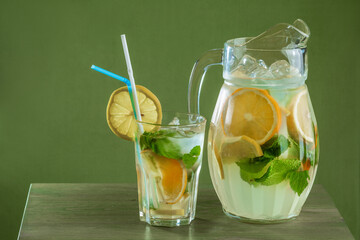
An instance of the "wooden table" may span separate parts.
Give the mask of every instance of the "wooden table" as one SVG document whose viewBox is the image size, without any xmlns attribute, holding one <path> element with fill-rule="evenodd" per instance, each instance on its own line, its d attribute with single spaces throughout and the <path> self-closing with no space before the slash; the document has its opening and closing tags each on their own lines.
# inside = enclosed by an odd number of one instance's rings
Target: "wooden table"
<svg viewBox="0 0 360 240">
<path fill-rule="evenodd" d="M 19 235 L 19 239 L 24 240 L 37 239 L 35 240 L 69 239 L 73 240 L 84 239 L 90 240 L 95 239 L 99 240 L 116 239 L 165 239 L 169 240 L 184 239 L 221 239 L 225 240 L 248 239 L 354 239 L 331 199 L 321 185 L 315 185 L 300 215 L 296 220 L 284 223 L 268 225 L 252 224 L 243 223 L 228 217 L 222 212 L 221 205 L 212 187 L 199 189 L 196 218 L 190 226 L 171 228 L 150 226 L 145 223 L 139 221 L 138 214 L 137 191 L 135 185 L 131 184 L 31 184 Z"/>
</svg>

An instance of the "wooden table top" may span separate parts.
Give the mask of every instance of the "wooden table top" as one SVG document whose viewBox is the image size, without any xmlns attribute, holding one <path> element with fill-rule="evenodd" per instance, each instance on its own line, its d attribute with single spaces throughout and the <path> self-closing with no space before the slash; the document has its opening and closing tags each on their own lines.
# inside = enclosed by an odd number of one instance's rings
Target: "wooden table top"
<svg viewBox="0 0 360 240">
<path fill-rule="evenodd" d="M 52 239 L 61 240 L 66 239 L 77 240 L 84 239 L 88 240 L 95 239 L 99 240 L 118 239 L 168 239 L 172 240 L 181 239 L 221 239 L 225 240 L 248 239 L 354 239 L 331 199 L 321 185 L 315 185 L 299 217 L 295 220 L 283 223 L 266 225 L 242 223 L 237 220 L 227 217 L 222 211 L 221 205 L 212 187 L 199 189 L 196 219 L 188 226 L 171 228 L 151 226 L 139 220 L 138 214 L 137 191 L 135 184 L 49 184 L 31 184 L 18 239 L 23 240 L 48 240 Z"/>
</svg>

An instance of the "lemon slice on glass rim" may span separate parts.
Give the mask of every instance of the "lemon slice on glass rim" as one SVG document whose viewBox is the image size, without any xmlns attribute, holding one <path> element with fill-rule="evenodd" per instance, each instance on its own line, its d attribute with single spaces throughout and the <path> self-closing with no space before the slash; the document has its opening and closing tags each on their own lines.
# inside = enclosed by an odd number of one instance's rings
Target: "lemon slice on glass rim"
<svg viewBox="0 0 360 240">
<path fill-rule="evenodd" d="M 114 134 L 122 138 L 130 141 L 134 141 L 135 134 L 137 127 L 136 121 L 134 115 L 130 97 L 128 90 L 126 86 L 114 90 L 111 95 L 107 105 L 106 116 L 108 125 Z M 141 115 L 142 121 L 144 122 L 156 124 L 161 124 L 162 116 L 161 104 L 157 97 L 148 89 L 140 85 L 136 85 L 137 94 Z M 154 127 L 154 125 L 148 124 L 143 124 L 144 131 L 151 131 Z"/>
</svg>

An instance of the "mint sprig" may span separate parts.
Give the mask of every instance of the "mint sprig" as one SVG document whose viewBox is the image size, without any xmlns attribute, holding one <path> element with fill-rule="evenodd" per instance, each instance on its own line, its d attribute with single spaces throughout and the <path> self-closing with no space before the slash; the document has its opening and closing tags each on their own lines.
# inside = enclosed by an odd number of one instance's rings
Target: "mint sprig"
<svg viewBox="0 0 360 240">
<path fill-rule="evenodd" d="M 282 135 L 278 135 L 269 140 L 270 144 L 266 144 L 265 146 L 262 146 L 263 156 L 252 158 L 245 159 L 241 159 L 236 163 L 240 168 L 240 175 L 243 180 L 250 183 L 254 183 L 258 179 L 262 177 L 268 170 L 270 166 L 272 161 L 278 157 L 289 148 L 290 143 L 288 139 Z"/>
<path fill-rule="evenodd" d="M 274 158 L 279 156 L 284 152 L 287 150 L 290 145 L 290 141 L 284 136 L 282 135 L 278 135 L 280 136 L 276 136 L 271 139 L 270 142 L 272 142 L 270 146 L 266 147 L 262 147 L 262 148 L 264 155 L 262 155 L 266 158 Z"/>
<path fill-rule="evenodd" d="M 198 145 L 192 148 L 189 153 L 183 154 L 181 152 L 181 147 L 169 138 L 177 136 L 183 136 L 179 132 L 175 131 L 163 130 L 153 132 L 144 132 L 140 137 L 140 146 L 141 150 L 149 149 L 158 155 L 169 158 L 180 160 L 182 160 L 186 168 L 191 168 L 196 162 L 201 153 L 201 147 Z"/>
<path fill-rule="evenodd" d="M 290 138 L 288 139 L 282 135 L 274 137 L 267 143 L 262 146 L 263 156 L 246 159 L 241 159 L 236 163 L 240 168 L 240 175 L 243 180 L 251 184 L 256 185 L 260 184 L 267 186 L 278 184 L 288 178 L 291 187 L 299 196 L 307 186 L 310 178 L 308 171 L 298 171 L 301 165 L 300 155 L 300 150 L 302 149 L 306 158 L 312 159 L 316 158 L 312 152 L 308 151 Z M 289 150 L 288 159 L 279 159 L 279 156 L 287 150 Z"/>
<path fill-rule="evenodd" d="M 161 131 L 151 132 L 145 132 L 141 135 L 140 140 L 140 144 L 141 150 L 148 149 L 152 150 L 153 152 L 157 154 L 168 158 L 177 159 L 181 159 L 182 157 L 180 146 L 179 146 L 172 141 L 167 138 L 172 137 L 176 135 L 176 132 L 172 131 L 160 130 Z"/>
<path fill-rule="evenodd" d="M 258 182 L 262 184 L 268 186 L 277 184 L 281 182 L 286 178 L 288 173 L 294 171 L 295 171 L 300 167 L 301 163 L 299 160 L 295 159 L 278 159 L 270 162 L 270 165 L 267 171 L 261 178 L 255 180 Z"/>
</svg>

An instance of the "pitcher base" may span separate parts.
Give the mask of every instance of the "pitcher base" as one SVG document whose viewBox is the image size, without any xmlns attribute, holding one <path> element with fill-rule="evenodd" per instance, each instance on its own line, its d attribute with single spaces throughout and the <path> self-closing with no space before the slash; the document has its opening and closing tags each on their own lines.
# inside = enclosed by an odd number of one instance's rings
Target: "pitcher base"
<svg viewBox="0 0 360 240">
<path fill-rule="evenodd" d="M 291 221 L 291 220 L 295 219 L 298 215 L 290 215 L 284 218 L 271 218 L 257 219 L 249 218 L 241 216 L 236 215 L 227 211 L 223 208 L 223 212 L 228 216 L 232 218 L 234 218 L 242 222 L 248 223 L 261 224 L 273 224 Z"/>
</svg>

